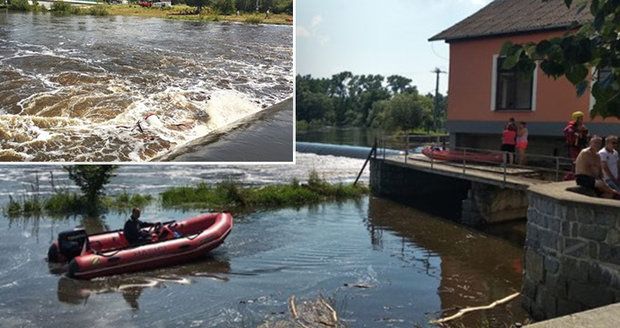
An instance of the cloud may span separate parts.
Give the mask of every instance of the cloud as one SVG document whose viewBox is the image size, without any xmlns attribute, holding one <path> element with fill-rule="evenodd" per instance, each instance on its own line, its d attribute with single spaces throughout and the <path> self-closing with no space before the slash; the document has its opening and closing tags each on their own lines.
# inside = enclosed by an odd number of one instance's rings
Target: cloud
<svg viewBox="0 0 620 328">
<path fill-rule="evenodd" d="M 323 20 L 321 15 L 317 15 L 313 17 L 311 21 L 311 28 L 315 28 L 319 26 Z"/>
<path fill-rule="evenodd" d="M 312 36 L 311 32 L 303 26 L 299 25 L 296 29 L 296 35 L 299 37 L 306 37 L 308 38 Z"/>
<path fill-rule="evenodd" d="M 323 21 L 322 15 L 316 15 L 311 18 L 309 29 L 302 25 L 297 25 L 296 30 L 296 34 L 298 37 L 309 38 L 313 38 L 317 40 L 320 45 L 324 45 L 331 39 L 320 31 L 320 26 Z"/>
</svg>

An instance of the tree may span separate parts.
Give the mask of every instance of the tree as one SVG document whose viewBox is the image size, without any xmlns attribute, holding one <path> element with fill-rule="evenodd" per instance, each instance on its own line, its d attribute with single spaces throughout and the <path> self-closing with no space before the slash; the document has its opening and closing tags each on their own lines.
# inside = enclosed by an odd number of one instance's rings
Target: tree
<svg viewBox="0 0 620 328">
<path fill-rule="evenodd" d="M 190 6 L 196 7 L 196 11 L 195 11 L 197 14 L 201 12 L 202 8 L 203 7 L 207 5 L 209 0 L 186 0 L 186 4 Z"/>
<path fill-rule="evenodd" d="M 536 62 L 540 62 L 540 67 L 545 74 L 554 78 L 566 77 L 576 88 L 577 94 L 582 96 L 589 87 L 596 101 L 591 116 L 613 117 L 620 117 L 620 41 L 618 34 L 620 27 L 620 0 L 601 0 L 579 1 L 573 5 L 573 0 L 564 0 L 565 5 L 580 12 L 587 9 L 592 16 L 592 20 L 579 26 L 575 23 L 564 36 L 541 41 L 537 43 L 516 44 L 508 43 L 503 45 L 502 54 L 508 57 L 504 62 L 504 68 L 508 69 L 515 68 L 530 75 L 536 66 Z M 592 71 L 593 83 L 589 82 Z"/>
<path fill-rule="evenodd" d="M 114 172 L 117 168 L 117 166 L 111 165 L 78 165 L 74 166 L 65 166 L 64 168 L 68 173 L 70 178 L 81 190 L 86 198 L 89 206 L 93 206 L 97 203 L 100 196 L 104 194 L 104 187 L 114 175 Z"/>
<path fill-rule="evenodd" d="M 399 94 L 393 97 L 386 106 L 386 120 L 384 123 L 384 128 L 389 129 L 400 129 L 407 131 L 424 126 L 427 122 L 432 121 L 432 112 L 433 104 L 432 100 L 426 97 L 411 93 L 406 93 L 402 94 Z"/>
<path fill-rule="evenodd" d="M 211 0 L 211 6 L 215 9 L 221 14 L 228 15 L 230 15 L 236 12 L 235 1 L 236 0 Z"/>
<path fill-rule="evenodd" d="M 409 85 L 412 81 L 411 79 L 397 75 L 392 75 L 387 78 L 388 85 L 393 94 L 406 92 L 411 90 L 413 88 Z M 414 86 L 413 89 L 417 91 L 417 90 Z"/>
</svg>

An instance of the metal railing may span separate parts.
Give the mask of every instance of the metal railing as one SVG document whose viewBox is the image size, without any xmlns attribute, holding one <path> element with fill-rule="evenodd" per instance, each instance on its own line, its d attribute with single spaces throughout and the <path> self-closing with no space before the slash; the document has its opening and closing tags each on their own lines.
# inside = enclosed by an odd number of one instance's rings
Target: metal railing
<svg viewBox="0 0 620 328">
<path fill-rule="evenodd" d="M 466 147 L 449 148 L 448 136 L 431 137 L 411 135 L 391 137 L 387 138 L 382 135 L 379 140 L 379 150 L 385 160 L 385 149 L 389 148 L 404 151 L 404 163 L 411 161 L 427 162 L 432 170 L 436 169 L 437 163 L 460 167 L 464 176 L 469 170 L 482 171 L 488 171 L 502 175 L 502 179 L 505 184 L 508 176 L 522 176 L 543 181 L 563 181 L 566 174 L 572 173 L 573 163 L 571 159 L 565 157 L 526 153 L 528 165 L 517 165 L 517 155 L 510 152 Z M 455 158 L 451 160 L 440 160 L 430 157 L 418 158 L 409 156 L 413 154 L 419 154 L 419 149 L 426 147 L 436 147 L 441 150 L 450 149 Z M 512 154 L 514 161 L 509 160 Z M 461 158 L 456 160 L 457 156 Z"/>
</svg>

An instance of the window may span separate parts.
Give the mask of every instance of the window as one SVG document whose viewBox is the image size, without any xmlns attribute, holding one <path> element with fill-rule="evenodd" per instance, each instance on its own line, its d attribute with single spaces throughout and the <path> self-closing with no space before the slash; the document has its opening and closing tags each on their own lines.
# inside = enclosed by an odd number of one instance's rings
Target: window
<svg viewBox="0 0 620 328">
<path fill-rule="evenodd" d="M 492 104 L 494 111 L 510 110 L 513 111 L 515 110 L 534 111 L 535 97 L 534 91 L 535 85 L 535 74 L 528 76 L 513 69 L 503 69 L 504 57 L 495 56 L 494 61 L 494 86 Z"/>
</svg>

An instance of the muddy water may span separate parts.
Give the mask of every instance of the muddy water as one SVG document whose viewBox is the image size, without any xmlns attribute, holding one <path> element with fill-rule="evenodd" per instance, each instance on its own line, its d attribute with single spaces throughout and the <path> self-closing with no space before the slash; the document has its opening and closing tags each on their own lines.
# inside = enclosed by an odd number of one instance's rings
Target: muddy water
<svg viewBox="0 0 620 328">
<path fill-rule="evenodd" d="M 119 16 L 100 18 L 85 16 L 60 17 L 46 14 L 27 14 L 2 11 L 0 15 L 0 161 L 145 161 L 291 96 L 293 88 L 292 65 L 292 28 L 287 26 L 254 26 L 239 24 L 184 22 Z"/>
<path fill-rule="evenodd" d="M 322 295 L 330 300 L 345 324 L 351 327 L 410 327 L 416 324 L 424 326 L 444 310 L 449 314 L 456 308 L 490 303 L 520 289 L 522 249 L 518 244 L 464 228 L 450 222 L 386 200 L 367 196 L 359 201 L 323 204 L 318 206 L 276 210 L 236 216 L 234 229 L 225 244 L 198 262 L 170 268 L 85 281 L 70 280 L 44 262 L 47 247 L 58 232 L 82 224 L 91 232 L 120 227 L 129 213 L 108 213 L 98 218 L 58 218 L 18 219 L 0 218 L 0 327 L 112 326 L 161 327 L 166 326 L 193 327 L 255 327 L 265 322 L 289 318 L 287 301 L 292 294 L 299 300 L 310 300 Z M 233 175 L 250 184 L 266 184 L 307 175 L 307 170 L 314 168 L 330 181 L 352 181 L 363 160 L 298 153 L 297 166 L 259 166 L 248 168 L 224 167 L 159 166 L 156 173 L 143 166 L 122 167 L 110 185 L 109 192 L 128 190 L 157 194 L 170 185 L 194 184 L 200 181 L 213 182 Z M 4 168 L 0 170 L 2 197 L 31 185 L 38 176 L 43 194 L 49 191 L 49 169 L 54 172 L 56 184 L 63 184 L 66 178 L 54 167 Z M 472 315 L 457 323 L 473 327 L 487 322 L 493 326 L 521 322 L 526 318 L 517 301 L 493 310 Z M 165 209 L 155 204 L 144 209 L 144 219 L 149 220 L 178 219 L 197 213 Z"/>
</svg>

